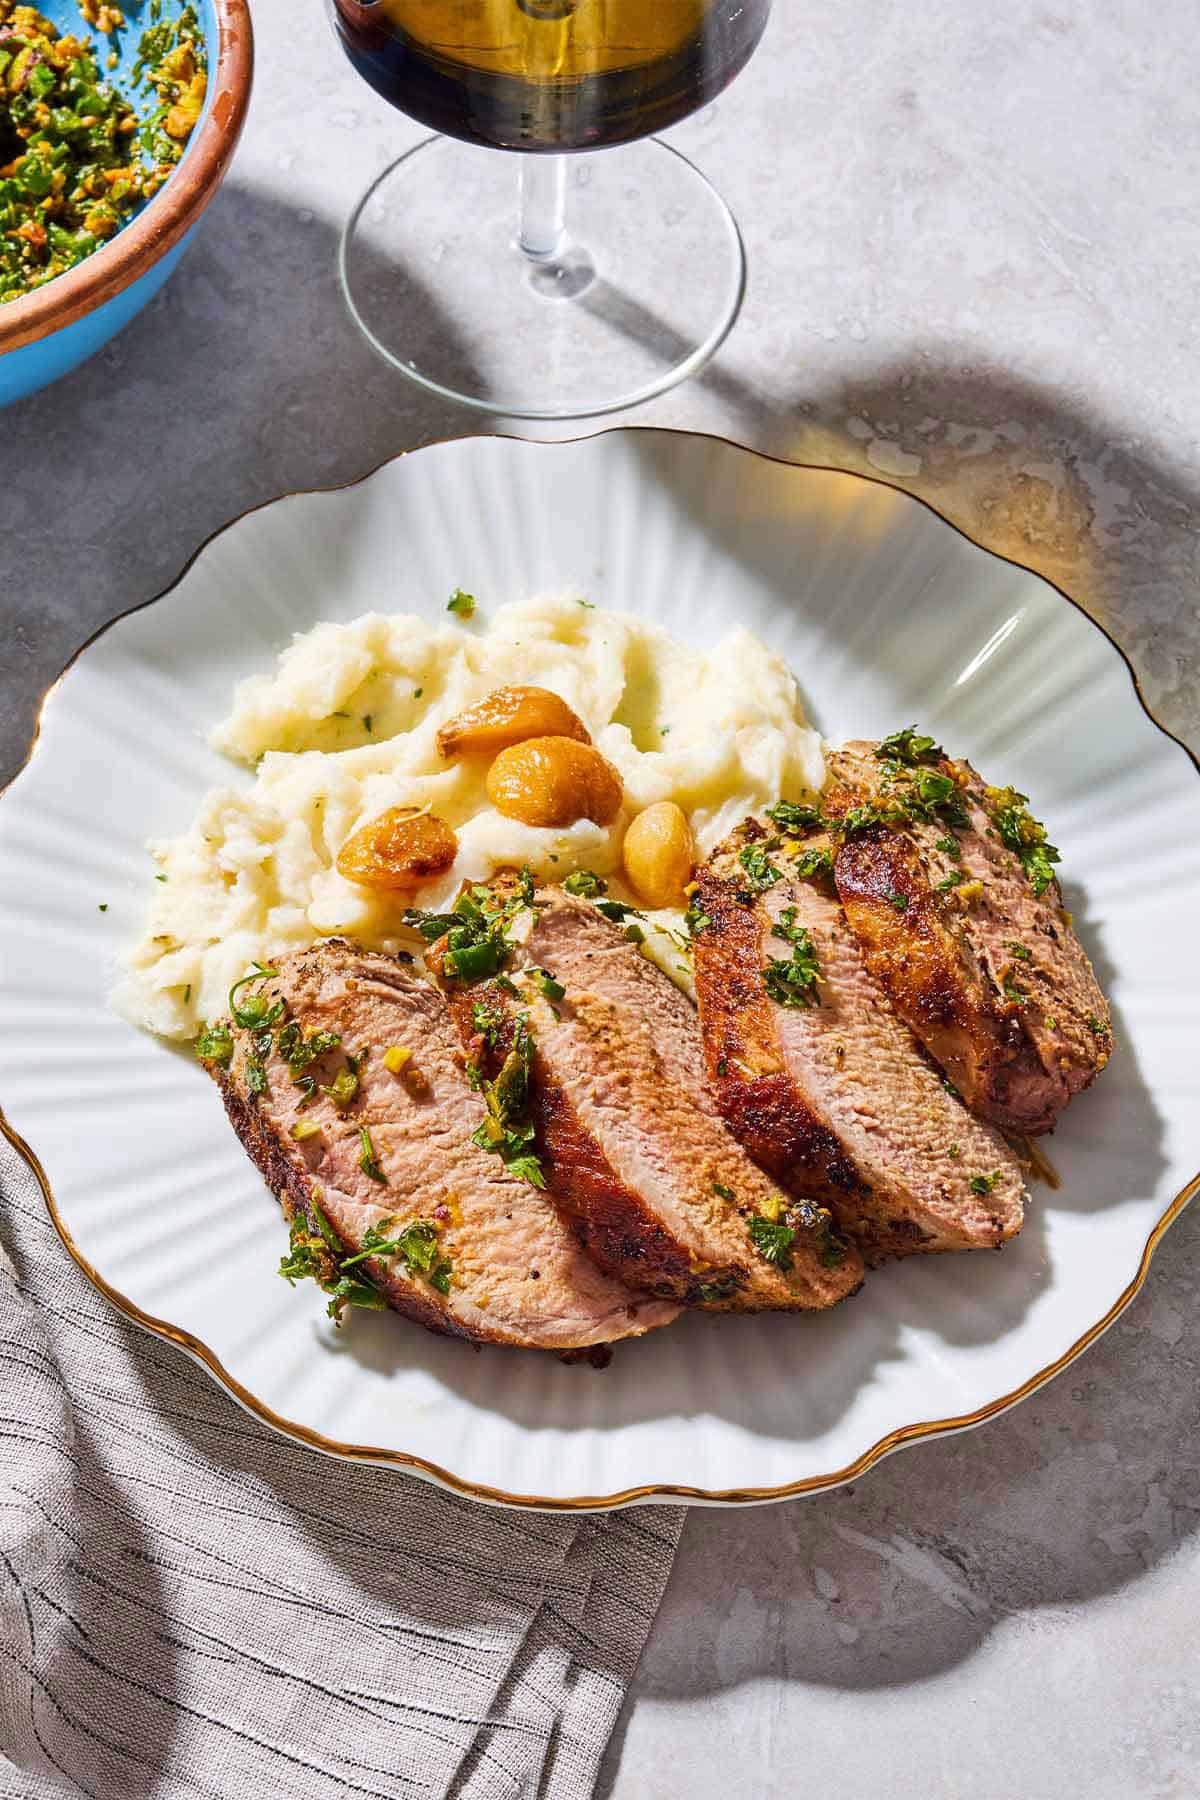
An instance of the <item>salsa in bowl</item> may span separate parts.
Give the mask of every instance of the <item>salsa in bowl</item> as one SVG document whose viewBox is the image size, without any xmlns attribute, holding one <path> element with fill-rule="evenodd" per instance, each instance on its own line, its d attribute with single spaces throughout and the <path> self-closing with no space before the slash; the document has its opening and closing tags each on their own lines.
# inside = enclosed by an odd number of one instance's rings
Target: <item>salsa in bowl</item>
<svg viewBox="0 0 1200 1800">
<path fill-rule="evenodd" d="M 45 11 L 10 0 L 0 0 L 0 405 L 41 387 L 91 355 L 145 304 L 170 273 L 201 213 L 218 188 L 241 129 L 250 88 L 252 45 L 246 0 L 145 0 L 120 8 L 106 0 L 58 0 Z"/>
</svg>

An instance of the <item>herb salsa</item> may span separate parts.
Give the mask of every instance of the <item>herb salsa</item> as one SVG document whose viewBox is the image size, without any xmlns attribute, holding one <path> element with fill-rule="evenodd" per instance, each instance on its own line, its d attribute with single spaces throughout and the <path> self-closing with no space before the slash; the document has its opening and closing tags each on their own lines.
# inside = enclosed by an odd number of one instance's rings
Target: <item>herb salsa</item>
<svg viewBox="0 0 1200 1800">
<path fill-rule="evenodd" d="M 118 231 L 161 186 L 181 156 L 204 103 L 207 63 L 197 17 L 190 4 L 171 20 L 161 18 L 161 0 L 150 0 L 149 24 L 140 41 L 131 80 L 141 105 L 126 98 L 102 75 L 93 40 L 64 33 L 31 6 L 0 0 L 0 304 L 22 297 L 80 262 Z M 112 41 L 126 25 L 117 6 L 81 0 L 82 18 Z M 118 63 L 115 48 L 103 57 L 109 71 Z"/>
</svg>

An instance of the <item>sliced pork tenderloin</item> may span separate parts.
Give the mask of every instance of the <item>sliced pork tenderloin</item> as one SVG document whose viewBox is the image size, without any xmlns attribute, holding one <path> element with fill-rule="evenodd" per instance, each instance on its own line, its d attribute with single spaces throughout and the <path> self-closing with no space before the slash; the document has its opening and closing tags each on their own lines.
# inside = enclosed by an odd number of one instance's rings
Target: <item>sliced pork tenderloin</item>
<svg viewBox="0 0 1200 1800">
<path fill-rule="evenodd" d="M 338 1299 L 390 1306 L 435 1331 L 472 1340 L 565 1352 L 586 1351 L 668 1324 L 677 1308 L 632 1292 L 596 1268 L 551 1200 L 471 1141 L 485 1119 L 484 1103 L 469 1085 L 457 1034 L 438 989 L 395 958 L 330 940 L 280 960 L 276 972 L 241 989 L 233 1020 L 201 1040 L 234 1128 L 293 1223 L 293 1270 L 314 1275 Z M 394 1247 L 350 1262 L 373 1244 Z"/>
<path fill-rule="evenodd" d="M 799 850 L 750 820 L 720 847 L 698 878 L 695 973 L 708 1069 L 724 1118 L 752 1157 L 787 1187 L 821 1198 L 833 1209 L 840 1229 L 857 1242 L 868 1264 L 915 1252 L 994 1247 L 1019 1231 L 1023 1215 L 1023 1184 L 1017 1160 L 997 1132 L 971 1115 L 943 1082 L 873 976 L 818 860 L 827 840 L 811 839 L 802 847 L 819 866 L 811 879 L 791 873 Z"/>
<path fill-rule="evenodd" d="M 825 1207 L 784 1192 L 747 1157 L 720 1121 L 706 1085 L 696 1012 L 665 975 L 588 902 L 551 887 L 536 892 L 532 926 L 502 981 L 473 986 L 448 977 L 444 984 L 469 1055 L 490 1083 L 511 1063 L 518 1032 L 529 1045 L 529 1114 L 534 1122 L 536 1152 L 549 1189 L 577 1218 L 586 1248 L 604 1268 L 630 1285 L 692 1305 L 729 1310 L 825 1308 L 859 1287 L 861 1259 L 835 1232 Z"/>
<path fill-rule="evenodd" d="M 895 1007 L 974 1111 L 1008 1131 L 1034 1135 L 1051 1129 L 1067 1103 L 1102 1071 L 1113 1049 L 1109 1010 L 1062 900 L 1041 829 L 1025 810 L 1023 795 L 987 787 L 971 765 L 945 757 L 929 740 L 907 732 L 877 744 L 854 742 L 829 757 L 831 787 L 823 802 L 825 813 L 843 827 L 835 864 L 838 893 L 869 965 Z"/>
</svg>

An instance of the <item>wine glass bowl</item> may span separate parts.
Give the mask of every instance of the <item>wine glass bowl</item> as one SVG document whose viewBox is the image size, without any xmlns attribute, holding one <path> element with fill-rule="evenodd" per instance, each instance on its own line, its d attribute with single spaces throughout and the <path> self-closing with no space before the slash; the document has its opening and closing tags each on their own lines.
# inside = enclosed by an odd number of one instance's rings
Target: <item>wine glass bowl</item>
<svg viewBox="0 0 1200 1800">
<path fill-rule="evenodd" d="M 354 69 L 387 100 L 437 132 L 496 149 L 559 153 L 609 147 L 664 130 L 714 98 L 740 72 L 757 45 L 766 24 L 769 0 L 713 5 L 701 0 L 450 0 L 331 0 L 335 29 Z"/>
<path fill-rule="evenodd" d="M 394 106 L 440 133 L 385 170 L 359 202 L 342 237 L 339 268 L 351 314 L 380 355 L 427 388 L 480 409 L 512 416 L 562 418 L 612 411 L 663 391 L 701 366 L 723 340 L 737 315 L 744 289 L 744 252 L 733 217 L 709 183 L 680 153 L 650 137 L 709 102 L 735 78 L 755 50 L 767 23 L 771 0 L 330 0 L 335 31 L 354 69 Z"/>
</svg>

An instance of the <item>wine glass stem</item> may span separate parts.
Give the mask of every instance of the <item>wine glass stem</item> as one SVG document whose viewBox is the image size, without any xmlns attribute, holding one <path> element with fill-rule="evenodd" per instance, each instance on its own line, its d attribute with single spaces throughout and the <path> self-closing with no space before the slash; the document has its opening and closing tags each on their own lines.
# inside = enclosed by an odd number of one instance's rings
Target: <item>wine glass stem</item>
<svg viewBox="0 0 1200 1800">
<path fill-rule="evenodd" d="M 519 246 L 530 259 L 540 263 L 554 259 L 561 251 L 565 237 L 566 156 L 527 153 L 521 157 Z"/>
</svg>

